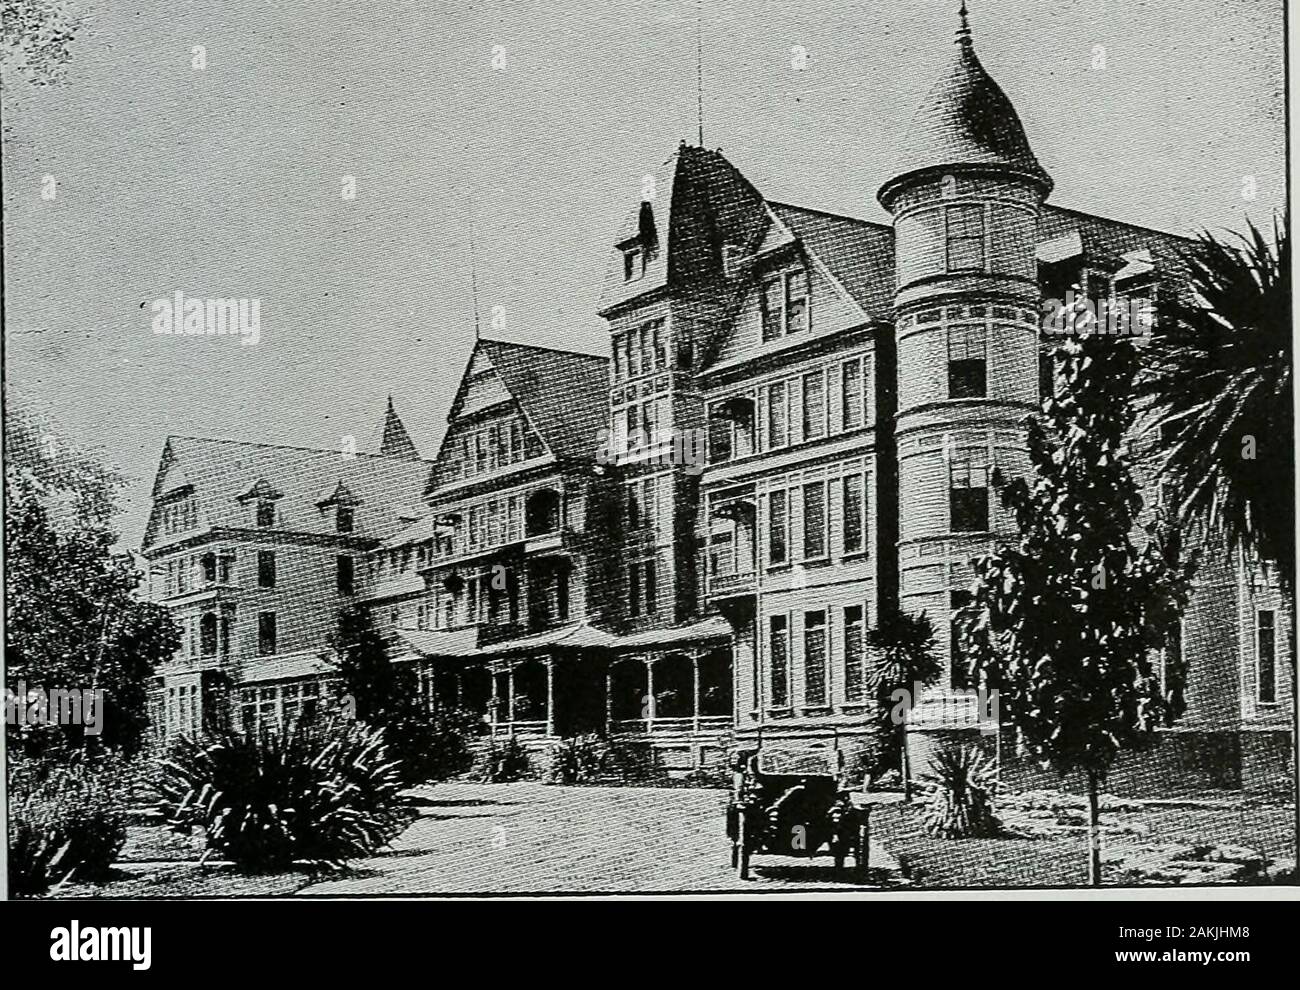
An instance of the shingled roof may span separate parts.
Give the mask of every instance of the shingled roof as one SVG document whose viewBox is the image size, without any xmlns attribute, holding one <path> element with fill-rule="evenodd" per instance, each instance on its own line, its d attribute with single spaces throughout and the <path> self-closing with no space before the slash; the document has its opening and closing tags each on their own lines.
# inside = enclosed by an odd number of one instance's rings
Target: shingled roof
<svg viewBox="0 0 1300 990">
<path fill-rule="evenodd" d="M 954 55 L 944 75 L 936 83 L 913 118 L 891 178 L 881 187 L 878 197 L 886 207 L 899 181 L 917 172 L 956 166 L 994 167 L 1015 171 L 1041 184 L 1049 192 L 1053 182 L 1032 152 L 1019 116 L 1008 97 L 983 67 L 975 52 L 963 6 L 961 27 L 957 33 Z"/>
<path fill-rule="evenodd" d="M 607 424 L 609 376 L 609 359 L 602 356 L 492 339 L 481 339 L 477 344 L 487 355 L 503 383 L 553 454 L 558 458 L 591 459 L 597 448 L 597 437 Z"/>
<path fill-rule="evenodd" d="M 424 512 L 421 494 L 431 466 L 430 462 L 377 455 L 173 435 L 166 440 L 152 494 L 155 501 L 183 488 L 191 489 L 198 502 L 201 527 L 247 529 L 255 526 L 249 504 L 262 491 L 276 501 L 277 524 L 272 532 L 333 534 L 333 516 L 322 510 L 322 493 L 345 491 L 354 507 L 355 535 L 383 539 Z M 158 542 L 156 508 L 143 540 L 146 551 Z"/>
<path fill-rule="evenodd" d="M 770 207 L 780 219 L 827 267 L 844 288 L 872 319 L 890 319 L 895 285 L 894 232 L 892 226 L 789 204 L 769 202 Z"/>
</svg>

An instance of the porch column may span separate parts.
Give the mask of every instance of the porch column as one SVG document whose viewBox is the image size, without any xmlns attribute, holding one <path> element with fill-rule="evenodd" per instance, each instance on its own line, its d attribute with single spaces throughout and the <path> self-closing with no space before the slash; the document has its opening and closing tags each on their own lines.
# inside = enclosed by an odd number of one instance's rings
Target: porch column
<svg viewBox="0 0 1300 990">
<path fill-rule="evenodd" d="M 549 738 L 555 736 L 554 689 L 554 657 L 548 655 L 545 660 L 546 672 L 547 701 L 546 733 Z"/>
<path fill-rule="evenodd" d="M 651 732 L 656 715 L 656 702 L 654 688 L 654 666 L 657 656 L 652 654 L 644 658 L 646 669 L 646 683 L 647 695 L 644 709 L 647 717 L 646 728 L 647 732 Z"/>
<path fill-rule="evenodd" d="M 611 657 L 607 661 L 605 673 L 605 731 L 607 737 L 612 733 L 612 670 L 616 659 Z"/>
<path fill-rule="evenodd" d="M 490 681 L 489 721 L 492 728 L 492 735 L 495 736 L 496 732 L 497 719 L 499 700 L 498 684 L 495 670 L 491 664 L 487 664 L 487 671 Z"/>
<path fill-rule="evenodd" d="M 461 670 L 456 670 L 453 675 L 454 687 L 454 703 L 457 708 L 462 707 L 463 673 Z"/>
<path fill-rule="evenodd" d="M 516 665 L 513 661 L 508 664 L 507 693 L 507 713 L 509 724 L 509 735 L 514 736 L 515 708 L 515 673 Z"/>
<path fill-rule="evenodd" d="M 693 676 L 693 717 L 692 726 L 695 733 L 700 732 L 700 657 L 698 652 L 692 652 L 691 656 Z"/>
</svg>

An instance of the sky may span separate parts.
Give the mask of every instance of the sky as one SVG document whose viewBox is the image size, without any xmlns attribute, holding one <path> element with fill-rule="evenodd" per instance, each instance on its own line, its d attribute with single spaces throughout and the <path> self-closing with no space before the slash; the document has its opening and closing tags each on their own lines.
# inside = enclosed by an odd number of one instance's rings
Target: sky
<svg viewBox="0 0 1300 990">
<path fill-rule="evenodd" d="M 425 0 L 221 0 L 113 0 L 113 4 L 68 0 L 83 17 L 64 86 L 35 88 L 6 77 L 2 96 L 6 403 L 44 418 L 52 432 L 116 465 L 130 478 L 118 521 L 125 545 L 138 545 L 148 511 L 148 490 L 167 434 L 175 433 L 338 449 L 345 435 L 374 450 L 389 394 L 423 455 L 433 457 L 474 338 L 474 279 L 482 325 L 491 336 L 605 353 L 608 337 L 595 309 L 605 262 L 618 227 L 639 199 L 643 178 L 697 133 L 697 40 L 702 50 L 704 144 L 721 150 L 768 198 L 886 221 L 874 198 L 913 112 L 950 57 L 958 0 L 811 1 L 559 0 L 458 4 Z M 1244 228 L 1244 217 L 1267 222 L 1285 198 L 1282 0 L 969 0 L 977 53 L 1018 109 L 1035 152 L 1056 181 L 1052 203 L 1176 232 Z M 152 301 L 174 295 L 260 300 L 261 340 L 253 347 L 233 338 L 155 335 Z M 355 179 L 355 199 L 342 197 L 346 176 Z M 204 46 L 205 67 L 194 68 L 194 46 Z"/>
</svg>

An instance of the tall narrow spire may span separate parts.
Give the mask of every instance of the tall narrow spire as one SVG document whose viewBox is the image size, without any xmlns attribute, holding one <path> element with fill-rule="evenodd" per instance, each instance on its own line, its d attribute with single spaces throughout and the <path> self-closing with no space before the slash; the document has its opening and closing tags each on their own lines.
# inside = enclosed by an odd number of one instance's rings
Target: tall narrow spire
<svg viewBox="0 0 1300 990">
<path fill-rule="evenodd" d="M 697 32 L 697 108 L 698 142 L 700 148 L 704 146 L 703 86 L 702 75 L 702 0 L 697 0 L 696 6 Z"/>
<path fill-rule="evenodd" d="M 471 290 L 473 313 L 474 336 L 476 341 L 480 338 L 480 322 L 477 277 L 477 267 L 473 202 L 471 201 L 469 207 L 469 257 L 471 272 Z"/>
<path fill-rule="evenodd" d="M 967 6 L 965 0 L 962 0 L 959 12 L 960 20 L 960 26 L 956 33 L 956 39 L 959 44 L 971 44 L 971 31 L 969 23 Z"/>
<path fill-rule="evenodd" d="M 394 407 L 392 396 L 389 395 L 383 426 L 380 451 L 382 455 L 407 459 L 420 459 L 419 453 Z"/>
</svg>

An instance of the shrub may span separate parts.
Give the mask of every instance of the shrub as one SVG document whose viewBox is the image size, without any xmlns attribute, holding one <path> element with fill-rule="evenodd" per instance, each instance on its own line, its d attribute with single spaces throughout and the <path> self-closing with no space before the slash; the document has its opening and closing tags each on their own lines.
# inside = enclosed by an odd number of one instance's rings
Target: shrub
<svg viewBox="0 0 1300 990">
<path fill-rule="evenodd" d="M 50 887 L 68 880 L 103 881 L 126 840 L 126 817 L 116 780 L 115 759 L 59 767 L 32 760 L 14 760 L 10 776 L 9 845 L 8 864 L 10 891 L 16 896 L 38 896 L 48 891 Z"/>
<path fill-rule="evenodd" d="M 552 747 L 549 755 L 548 782 L 567 785 L 579 785 L 597 783 L 606 776 L 611 748 L 606 740 L 593 734 L 562 739 Z"/>
<path fill-rule="evenodd" d="M 617 783 L 629 785 L 661 786 L 667 783 L 668 775 L 654 750 L 649 744 L 639 741 L 617 741 L 611 743 L 608 764 L 610 774 Z"/>
<path fill-rule="evenodd" d="M 487 782 L 497 783 L 512 782 L 528 779 L 532 773 L 531 762 L 527 752 L 514 736 L 510 736 L 504 744 L 499 746 L 494 743 L 487 753 L 487 760 L 483 775 Z"/>
<path fill-rule="evenodd" d="M 406 785 L 445 780 L 468 771 L 474 761 L 469 740 L 483 731 L 482 717 L 459 709 L 440 709 L 431 713 L 420 710 L 409 711 L 385 725 L 384 732 L 390 757 L 396 762 L 399 779 Z"/>
<path fill-rule="evenodd" d="M 925 813 L 925 824 L 930 834 L 950 838 L 992 837 L 1000 833 L 1000 824 L 994 812 L 996 782 L 991 761 L 974 746 L 946 746 L 933 757 L 930 769 L 920 778 L 929 790 Z"/>
<path fill-rule="evenodd" d="M 204 827 L 208 855 L 215 852 L 250 873 L 286 870 L 296 862 L 337 867 L 352 858 L 370 855 L 391 840 L 407 822 L 399 803 L 400 780 L 384 746 L 383 733 L 356 722 L 333 722 L 317 727 L 301 726 L 250 735 L 227 731 L 199 740 L 180 736 L 163 765 L 159 784 L 165 812 L 176 828 Z"/>
</svg>

